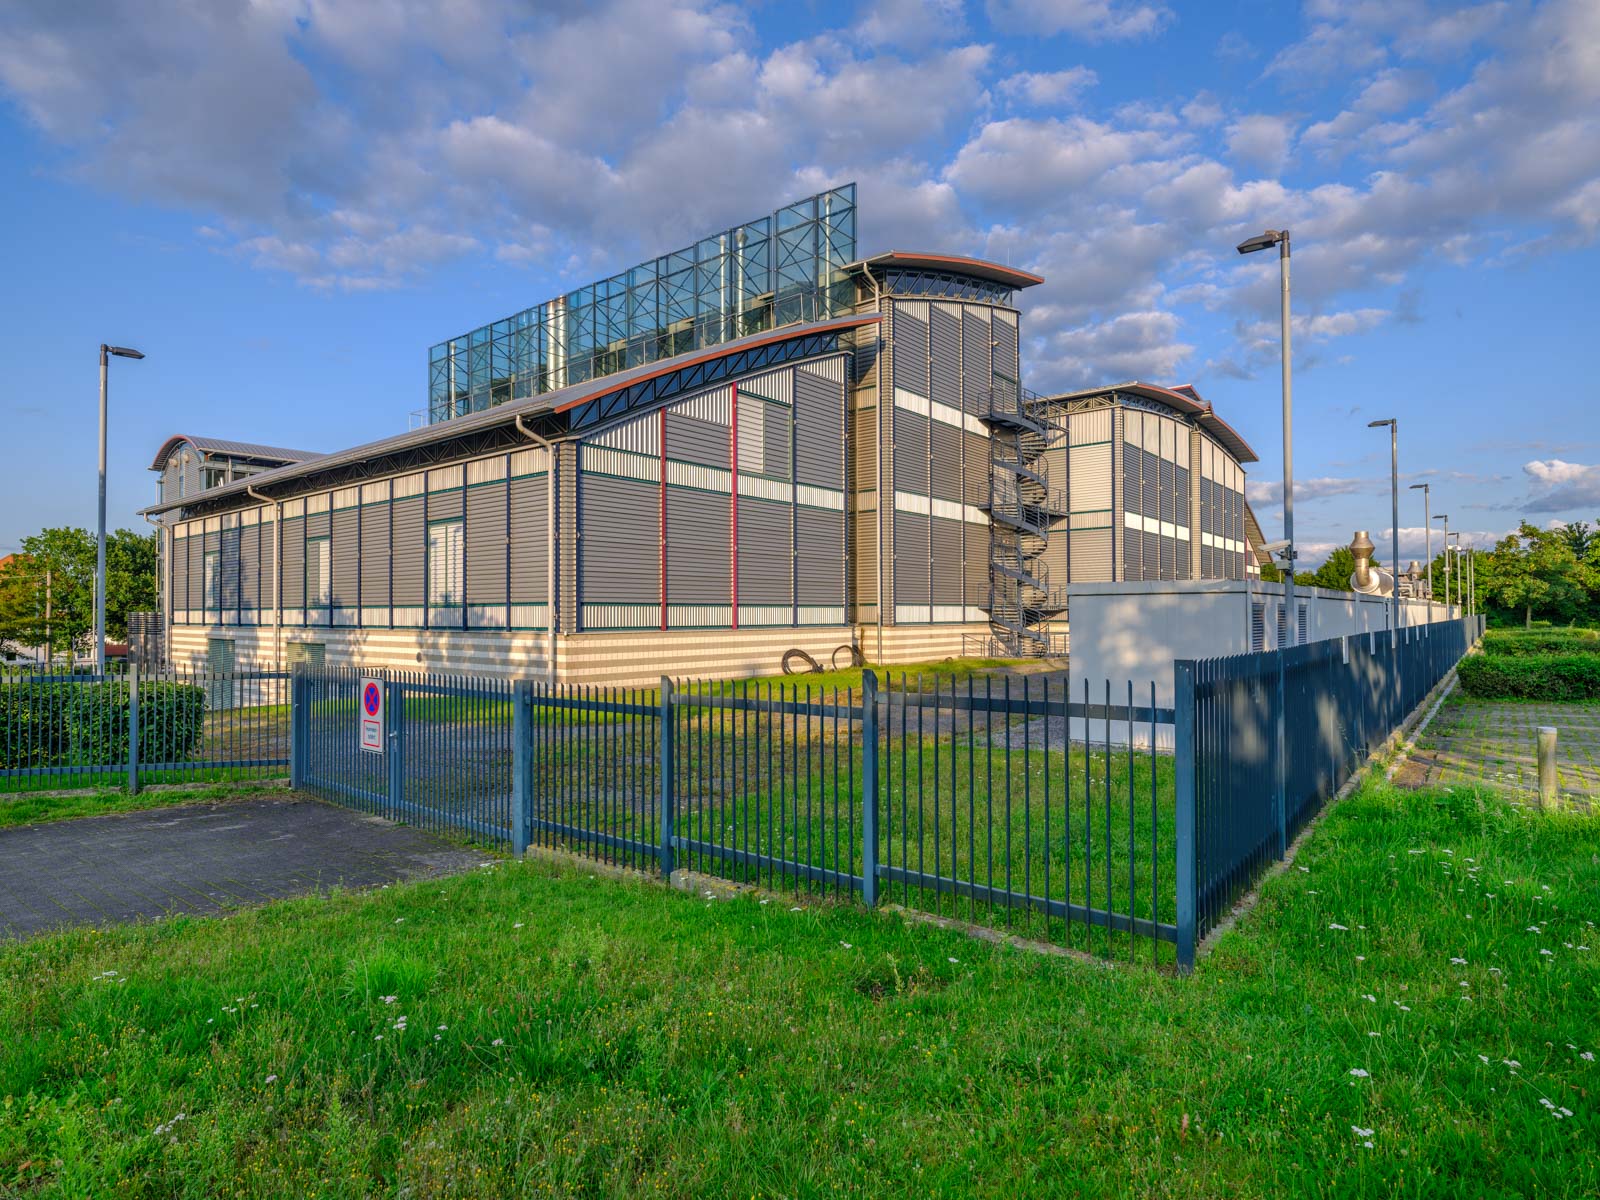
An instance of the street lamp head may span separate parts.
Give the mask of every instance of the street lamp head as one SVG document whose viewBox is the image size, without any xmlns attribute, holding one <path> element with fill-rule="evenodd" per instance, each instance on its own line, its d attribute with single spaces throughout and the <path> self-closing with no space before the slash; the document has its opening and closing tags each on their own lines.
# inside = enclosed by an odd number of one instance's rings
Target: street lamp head
<svg viewBox="0 0 1600 1200">
<path fill-rule="evenodd" d="M 1439 521 L 1447 521 L 1448 517 L 1448 514 L 1440 513 L 1438 514 L 1434 514 L 1432 519 Z"/>
<path fill-rule="evenodd" d="M 115 356 L 133 359 L 142 359 L 145 357 L 143 353 L 135 349 L 125 347 L 113 346 L 103 346 L 102 349 Z"/>
<path fill-rule="evenodd" d="M 1368 423 L 1368 428 L 1392 426 L 1396 425 L 1396 419 L 1390 418 L 1388 419 L 1373 420 Z"/>
<path fill-rule="evenodd" d="M 1431 484 L 1427 482 L 1409 485 L 1411 491 L 1420 489 L 1428 492 L 1431 488 Z"/>
<path fill-rule="evenodd" d="M 1262 234 L 1249 238 L 1238 244 L 1237 251 L 1242 255 L 1268 249 L 1287 239 L 1288 235 L 1288 230 L 1279 231 L 1269 229 Z"/>
</svg>

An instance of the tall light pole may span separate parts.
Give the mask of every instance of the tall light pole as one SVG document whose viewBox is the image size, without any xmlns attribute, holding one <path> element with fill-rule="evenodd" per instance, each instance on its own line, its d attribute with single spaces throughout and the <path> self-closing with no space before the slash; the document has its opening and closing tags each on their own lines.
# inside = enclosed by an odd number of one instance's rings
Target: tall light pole
<svg viewBox="0 0 1600 1200">
<path fill-rule="evenodd" d="M 1283 472 L 1283 532 L 1286 545 L 1283 553 L 1288 565 L 1285 587 L 1285 631 L 1292 644 L 1298 644 L 1298 623 L 1295 605 L 1295 574 L 1297 553 L 1294 542 L 1292 424 L 1290 289 L 1290 231 L 1270 230 L 1239 243 L 1236 248 L 1241 256 L 1278 246 L 1280 267 L 1280 318 Z M 1278 697 L 1276 727 L 1276 792 L 1274 805 L 1277 828 L 1277 854 L 1280 859 L 1286 855 L 1287 757 L 1284 654 L 1278 653 Z"/>
<path fill-rule="evenodd" d="M 1397 424 L 1397 418 L 1369 421 L 1369 428 L 1388 427 L 1391 432 L 1391 491 L 1392 513 L 1391 538 L 1392 559 L 1391 630 L 1397 630 L 1399 626 L 1399 616 L 1398 523 Z"/>
<path fill-rule="evenodd" d="M 1427 586 L 1428 622 L 1432 623 L 1432 589 L 1431 572 L 1432 568 L 1431 543 L 1431 526 L 1430 503 L 1431 483 L 1424 482 L 1410 485 L 1410 490 L 1424 490 L 1425 523 L 1425 557 Z"/>
<path fill-rule="evenodd" d="M 98 461 L 98 530 L 96 576 L 95 617 L 96 673 L 103 675 L 105 671 L 106 611 L 106 520 L 108 355 L 133 359 L 144 359 L 142 352 L 129 348 L 101 344 L 99 356 L 99 438 Z"/>
<path fill-rule="evenodd" d="M 1454 538 L 1456 542 L 1454 550 L 1455 556 L 1456 586 L 1455 591 L 1457 606 L 1462 607 L 1464 612 L 1464 592 L 1462 586 L 1461 546 L 1460 541 L 1461 535 L 1459 531 L 1447 535 L 1446 548 L 1449 549 L 1448 539 Z M 1449 561 L 1447 554 L 1447 566 Z"/>
<path fill-rule="evenodd" d="M 1449 535 L 1447 514 L 1438 514 L 1433 518 L 1443 521 L 1443 544 L 1445 548 L 1441 553 L 1444 560 L 1444 569 L 1446 620 L 1450 617 L 1449 609 L 1450 601 L 1450 577 L 1448 547 L 1448 539 Z M 1431 582 L 1432 564 L 1430 560 L 1429 569 Z"/>
</svg>

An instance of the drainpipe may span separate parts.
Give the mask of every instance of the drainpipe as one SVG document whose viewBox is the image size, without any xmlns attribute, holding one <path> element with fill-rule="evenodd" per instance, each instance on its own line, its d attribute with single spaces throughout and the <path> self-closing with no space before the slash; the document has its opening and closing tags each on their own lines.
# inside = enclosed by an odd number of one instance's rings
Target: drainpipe
<svg viewBox="0 0 1600 1200">
<path fill-rule="evenodd" d="M 518 432 L 547 450 L 547 674 L 549 683 L 553 685 L 558 681 L 557 662 L 557 608 L 555 588 L 556 572 L 556 503 L 555 480 L 556 474 L 555 443 L 543 437 L 524 423 L 523 416 L 519 412 L 513 419 Z"/>
<path fill-rule="evenodd" d="M 271 504 L 274 508 L 274 535 L 273 544 L 274 590 L 273 654 L 274 670 L 283 670 L 281 607 L 282 585 L 281 575 L 282 501 L 272 499 L 257 491 L 254 485 L 247 483 L 246 494 L 264 504 Z"/>
</svg>

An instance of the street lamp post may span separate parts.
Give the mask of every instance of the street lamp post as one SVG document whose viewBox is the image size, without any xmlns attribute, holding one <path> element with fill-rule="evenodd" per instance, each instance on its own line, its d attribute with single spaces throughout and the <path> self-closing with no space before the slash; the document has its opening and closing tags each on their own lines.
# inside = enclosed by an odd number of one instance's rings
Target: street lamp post
<svg viewBox="0 0 1600 1200">
<path fill-rule="evenodd" d="M 1426 482 L 1410 485 L 1410 490 L 1424 490 L 1425 523 L 1425 555 L 1427 587 L 1428 621 L 1432 622 L 1432 616 L 1431 549 L 1431 529 L 1430 502 L 1431 484 Z"/>
<path fill-rule="evenodd" d="M 1458 531 L 1452 534 L 1447 535 L 1447 550 L 1449 549 L 1448 538 L 1454 538 L 1456 542 L 1454 549 L 1454 558 L 1456 577 L 1455 581 L 1456 585 L 1455 590 L 1457 607 L 1462 607 L 1465 614 L 1462 566 L 1462 559 L 1460 539 L 1462 534 Z M 1447 567 L 1450 562 L 1447 554 Z"/>
<path fill-rule="evenodd" d="M 1391 432 L 1391 491 L 1392 513 L 1391 538 L 1392 559 L 1391 630 L 1399 630 L 1399 615 L 1398 524 L 1397 423 L 1397 418 L 1369 421 L 1369 428 L 1388 426 Z"/>
<path fill-rule="evenodd" d="M 1449 608 L 1450 604 L 1450 577 L 1448 547 L 1448 541 L 1449 535 L 1447 514 L 1438 514 L 1433 518 L 1443 521 L 1443 543 L 1446 549 L 1441 552 L 1444 559 L 1444 571 L 1446 619 L 1450 618 Z M 1429 569 L 1431 581 L 1432 564 L 1430 560 Z"/>
<path fill-rule="evenodd" d="M 1280 268 L 1280 325 L 1283 465 L 1283 532 L 1286 545 L 1284 552 L 1288 567 L 1285 583 L 1285 630 L 1291 642 L 1298 644 L 1298 622 L 1295 607 L 1295 571 L 1297 554 L 1294 541 L 1293 512 L 1293 489 L 1290 288 L 1290 230 L 1270 230 L 1237 244 L 1236 249 L 1241 256 L 1278 246 Z M 1286 854 L 1286 759 L 1287 749 L 1284 663 L 1281 645 L 1278 657 L 1278 698 L 1276 728 L 1277 760 L 1275 810 L 1277 829 L 1277 853 L 1280 858 Z"/>
<path fill-rule="evenodd" d="M 99 352 L 99 436 L 98 459 L 98 525 L 95 608 L 96 673 L 105 674 L 106 610 L 106 521 L 108 355 L 140 360 L 145 356 L 135 349 L 101 344 Z"/>
</svg>

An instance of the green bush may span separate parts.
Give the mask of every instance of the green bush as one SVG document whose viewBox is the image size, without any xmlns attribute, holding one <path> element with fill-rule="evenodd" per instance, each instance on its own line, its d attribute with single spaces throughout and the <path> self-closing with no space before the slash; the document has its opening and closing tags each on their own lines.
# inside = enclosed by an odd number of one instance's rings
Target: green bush
<svg viewBox="0 0 1600 1200">
<path fill-rule="evenodd" d="M 1458 664 L 1459 679 L 1466 695 L 1493 700 L 1537 700 L 1555 703 L 1600 700 L 1600 654 L 1582 654 L 1527 656 L 1496 654 L 1471 655 Z"/>
<path fill-rule="evenodd" d="M 128 685 L 120 680 L 100 683 L 21 683 L 0 685 L 0 769 L 76 766 L 114 766 L 126 762 L 128 747 Z M 189 759 L 200 740 L 207 705 L 203 687 L 170 682 L 142 683 L 139 690 L 140 760 L 146 762 L 180 762 Z"/>
<path fill-rule="evenodd" d="M 1568 629 L 1498 630 L 1485 632 L 1483 647 L 1486 654 L 1501 656 L 1534 656 L 1541 655 L 1600 654 L 1600 630 L 1572 628 Z"/>
</svg>

